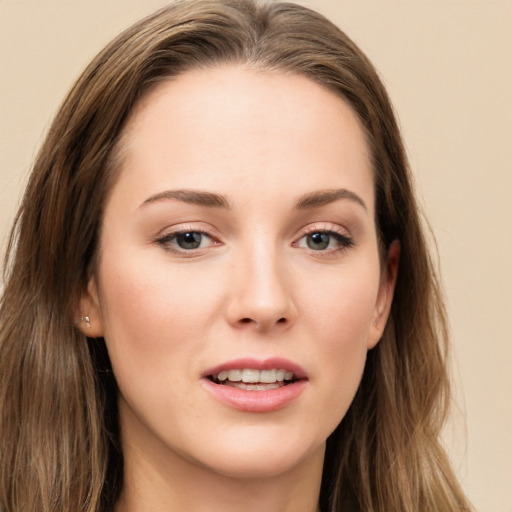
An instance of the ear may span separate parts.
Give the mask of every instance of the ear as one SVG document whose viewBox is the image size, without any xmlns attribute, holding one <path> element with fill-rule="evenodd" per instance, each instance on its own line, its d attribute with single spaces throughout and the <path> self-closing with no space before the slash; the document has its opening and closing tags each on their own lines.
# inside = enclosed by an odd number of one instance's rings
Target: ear
<svg viewBox="0 0 512 512">
<path fill-rule="evenodd" d="M 370 329 L 367 348 L 373 349 L 381 338 L 385 328 L 391 309 L 398 271 L 400 252 L 400 244 L 398 240 L 394 240 L 389 247 L 387 257 L 382 269 L 378 293 L 373 315 L 373 321 Z"/>
<path fill-rule="evenodd" d="M 96 338 L 103 337 L 104 333 L 103 325 L 103 321 L 96 279 L 93 276 L 89 281 L 87 287 L 83 292 L 80 298 L 76 323 L 77 328 L 86 336 L 92 338 Z"/>
</svg>

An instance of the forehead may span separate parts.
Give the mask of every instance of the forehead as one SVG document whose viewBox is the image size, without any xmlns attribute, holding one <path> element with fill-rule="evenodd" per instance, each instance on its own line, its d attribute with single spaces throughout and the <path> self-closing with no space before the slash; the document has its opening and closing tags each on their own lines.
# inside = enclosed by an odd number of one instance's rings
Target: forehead
<svg viewBox="0 0 512 512">
<path fill-rule="evenodd" d="M 122 161 L 119 186 L 132 184 L 132 193 L 149 196 L 165 188 L 202 188 L 215 191 L 219 188 L 229 188 L 230 183 L 244 183 L 247 190 L 269 194 L 276 190 L 300 196 L 312 188 L 333 188 L 350 185 L 373 206 L 373 181 L 365 134 L 360 122 L 348 103 L 331 91 L 304 76 L 282 72 L 247 69 L 240 66 L 220 66 L 211 69 L 193 70 L 159 84 L 141 100 L 130 116 L 122 138 Z"/>
</svg>

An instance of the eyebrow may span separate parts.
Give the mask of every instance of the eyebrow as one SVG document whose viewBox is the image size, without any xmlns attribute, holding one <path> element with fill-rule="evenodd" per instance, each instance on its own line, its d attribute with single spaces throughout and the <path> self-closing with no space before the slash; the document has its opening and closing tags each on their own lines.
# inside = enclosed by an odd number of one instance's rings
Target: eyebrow
<svg viewBox="0 0 512 512">
<path fill-rule="evenodd" d="M 230 205 L 227 199 L 224 195 L 203 191 L 182 189 L 180 190 L 169 190 L 153 195 L 144 201 L 139 207 L 140 208 L 152 203 L 164 200 L 176 200 L 190 204 L 215 208 L 231 209 Z"/>
<path fill-rule="evenodd" d="M 337 189 L 326 189 L 308 193 L 300 197 L 296 203 L 295 208 L 299 210 L 307 210 L 327 205 L 342 199 L 346 199 L 354 202 L 363 207 L 366 212 L 368 210 L 367 206 L 361 197 L 355 193 L 349 190 L 342 188 Z"/>
<path fill-rule="evenodd" d="M 151 196 L 138 207 L 141 208 L 149 204 L 163 200 L 177 200 L 185 203 L 215 208 L 232 209 L 225 195 L 210 192 L 195 190 L 180 189 L 178 190 L 169 190 L 161 192 Z M 305 194 L 298 199 L 295 205 L 295 209 L 302 210 L 306 210 L 316 208 L 327 205 L 339 200 L 346 199 L 353 201 L 361 206 L 367 211 L 367 206 L 360 196 L 349 190 L 341 188 L 339 189 L 328 189 L 316 191 Z"/>
</svg>

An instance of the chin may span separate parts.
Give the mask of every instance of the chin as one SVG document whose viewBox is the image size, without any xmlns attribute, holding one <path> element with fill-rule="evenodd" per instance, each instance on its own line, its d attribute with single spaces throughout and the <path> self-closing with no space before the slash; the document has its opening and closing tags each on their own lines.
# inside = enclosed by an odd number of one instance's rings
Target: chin
<svg viewBox="0 0 512 512">
<path fill-rule="evenodd" d="M 270 478 L 274 478 L 285 475 L 293 471 L 303 464 L 307 458 L 305 455 L 302 459 L 295 457 L 289 457 L 285 454 L 281 454 L 277 457 L 274 455 L 269 455 L 265 453 L 262 457 L 260 454 L 249 459 L 241 460 L 229 460 L 216 461 L 215 466 L 210 468 L 216 473 L 226 477 L 244 480 L 257 480 Z"/>
<path fill-rule="evenodd" d="M 325 441 L 308 441 L 302 436 L 281 434 L 274 438 L 263 432 L 251 432 L 251 436 L 228 436 L 223 449 L 219 442 L 214 451 L 209 451 L 207 455 L 203 453 L 201 458 L 203 463 L 216 473 L 228 477 L 244 479 L 258 479 L 275 477 L 291 472 L 304 464 L 309 464 L 310 459 L 323 461 L 323 456 L 325 448 Z"/>
</svg>

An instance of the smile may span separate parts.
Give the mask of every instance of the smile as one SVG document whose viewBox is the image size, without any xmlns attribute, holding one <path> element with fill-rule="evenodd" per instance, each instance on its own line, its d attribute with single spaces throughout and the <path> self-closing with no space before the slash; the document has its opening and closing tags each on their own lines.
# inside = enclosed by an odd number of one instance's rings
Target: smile
<svg viewBox="0 0 512 512">
<path fill-rule="evenodd" d="M 226 406 L 247 412 L 257 412 L 261 413 L 277 411 L 287 406 L 299 398 L 306 388 L 308 383 L 308 378 L 303 368 L 287 359 L 279 358 L 271 358 L 263 361 L 248 358 L 228 362 L 211 369 L 203 374 L 202 382 L 208 392 Z"/>
<path fill-rule="evenodd" d="M 215 383 L 251 391 L 261 391 L 280 388 L 294 381 L 294 376 L 293 372 L 282 369 L 270 369 L 266 370 L 248 369 L 233 369 L 231 370 L 224 370 L 215 375 L 211 375 L 210 378 Z"/>
</svg>

